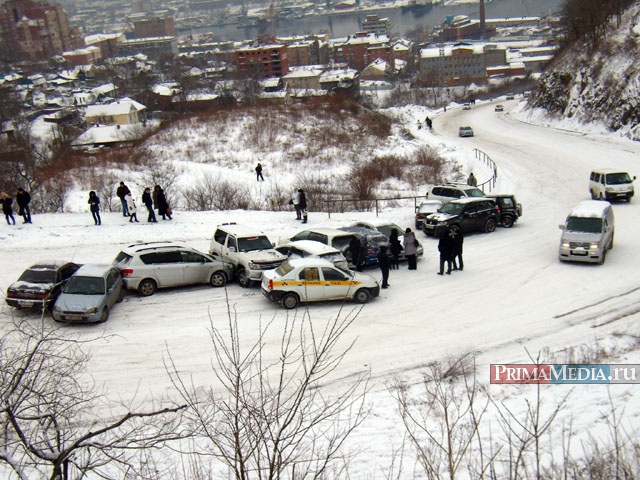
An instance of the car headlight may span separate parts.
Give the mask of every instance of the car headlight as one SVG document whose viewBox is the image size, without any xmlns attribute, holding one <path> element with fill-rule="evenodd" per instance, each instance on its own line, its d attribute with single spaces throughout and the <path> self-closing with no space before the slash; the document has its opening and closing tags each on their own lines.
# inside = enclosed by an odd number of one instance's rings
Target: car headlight
<svg viewBox="0 0 640 480">
<path fill-rule="evenodd" d="M 595 242 L 591 243 L 589 248 L 592 250 L 597 249 L 599 248 L 599 244 L 598 242 Z"/>
<path fill-rule="evenodd" d="M 53 309 L 53 311 L 60 312 L 64 311 L 63 310 L 63 309 L 57 306 L 54 306 Z"/>
<path fill-rule="evenodd" d="M 251 260 L 248 264 L 248 268 L 251 270 L 258 270 L 259 268 L 257 264 L 256 264 L 252 261 Z"/>
<path fill-rule="evenodd" d="M 570 243 L 565 241 L 564 240 L 561 244 L 562 248 L 568 248 L 570 247 Z"/>
<path fill-rule="evenodd" d="M 98 312 L 98 308 L 96 307 L 90 309 L 85 312 L 87 314 L 94 314 Z"/>
</svg>

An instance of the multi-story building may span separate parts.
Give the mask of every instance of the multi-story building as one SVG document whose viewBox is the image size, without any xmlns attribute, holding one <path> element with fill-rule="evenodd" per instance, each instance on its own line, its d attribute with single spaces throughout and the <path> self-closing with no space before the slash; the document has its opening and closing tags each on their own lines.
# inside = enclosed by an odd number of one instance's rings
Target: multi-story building
<svg viewBox="0 0 640 480">
<path fill-rule="evenodd" d="M 287 48 L 287 56 L 289 67 L 296 66 L 326 64 L 329 60 L 328 35 L 322 35 L 303 36 L 283 37 L 277 37 L 276 42 L 284 44 Z"/>
<path fill-rule="evenodd" d="M 386 17 L 381 19 L 377 14 L 366 15 L 366 18 L 362 22 L 361 28 L 363 32 L 370 34 L 385 35 L 389 35 L 391 27 L 390 19 Z"/>
<path fill-rule="evenodd" d="M 379 35 L 362 33 L 358 33 L 354 36 L 331 40 L 330 47 L 332 58 L 335 63 L 345 63 L 351 68 L 361 71 L 367 66 L 377 59 L 382 59 L 389 63 L 392 69 L 394 68 L 394 61 L 393 50 L 388 37 L 385 35 Z"/>
<path fill-rule="evenodd" d="M 118 50 L 120 55 L 125 56 L 135 55 L 140 53 L 146 55 L 151 58 L 157 58 L 166 55 L 178 55 L 177 39 L 173 36 L 164 36 L 162 37 L 152 37 L 127 40 L 123 41 L 118 44 Z"/>
<path fill-rule="evenodd" d="M 44 1 L 28 0 L 6 0 L 0 7 L 0 32 L 4 51 L 3 56 L 12 60 L 44 60 L 54 55 L 60 55 L 65 51 L 72 50 L 80 45 L 74 45 L 66 14 L 61 5 L 51 5 Z"/>
<path fill-rule="evenodd" d="M 287 53 L 287 46 L 280 44 L 267 44 L 269 45 L 249 46 L 238 49 L 235 53 L 235 61 L 238 74 L 256 75 L 262 78 L 277 77 L 281 77 L 289 72 L 289 67 Z"/>
<path fill-rule="evenodd" d="M 473 83 L 485 84 L 487 80 L 485 53 L 485 45 L 456 44 L 452 45 L 422 49 L 420 53 L 420 79 L 425 85 L 436 86 L 466 85 Z"/>
<path fill-rule="evenodd" d="M 163 18 L 155 17 L 148 19 L 134 21 L 133 25 L 135 38 L 161 37 L 166 36 L 176 36 L 175 21 L 173 17 L 167 17 Z"/>
<path fill-rule="evenodd" d="M 102 60 L 101 52 L 99 48 L 95 46 L 89 46 L 84 48 L 62 53 L 69 67 L 73 67 L 87 65 L 94 65 L 98 63 Z"/>
<path fill-rule="evenodd" d="M 119 56 L 119 49 L 118 47 L 119 43 L 126 40 L 124 33 L 114 33 L 112 34 L 97 34 L 88 36 L 84 38 L 84 41 L 87 46 L 94 46 L 100 49 L 102 59 L 103 58 L 109 58 Z"/>
</svg>

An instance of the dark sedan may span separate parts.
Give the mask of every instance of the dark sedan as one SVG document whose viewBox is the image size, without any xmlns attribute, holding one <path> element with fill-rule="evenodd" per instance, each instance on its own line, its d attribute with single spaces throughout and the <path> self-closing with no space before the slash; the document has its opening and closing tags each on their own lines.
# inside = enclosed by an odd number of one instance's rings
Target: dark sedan
<svg viewBox="0 0 640 480">
<path fill-rule="evenodd" d="M 12 307 L 30 309 L 38 308 L 43 309 L 50 308 L 57 297 L 68 280 L 76 271 L 81 266 L 74 263 L 73 262 L 55 261 L 44 261 L 31 266 L 25 270 L 16 282 L 9 286 L 6 297 L 6 303 Z"/>
</svg>

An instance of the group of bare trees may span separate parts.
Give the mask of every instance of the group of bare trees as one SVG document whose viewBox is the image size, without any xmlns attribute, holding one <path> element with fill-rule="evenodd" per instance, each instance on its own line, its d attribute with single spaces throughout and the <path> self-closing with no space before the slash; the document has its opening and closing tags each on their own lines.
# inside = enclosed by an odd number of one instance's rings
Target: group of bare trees
<svg viewBox="0 0 640 480">
<path fill-rule="evenodd" d="M 568 41 L 581 40 L 585 40 L 594 46 L 600 41 L 605 33 L 610 20 L 615 19 L 619 27 L 622 14 L 636 0 L 567 0 L 562 10 L 562 17 L 565 23 Z"/>
</svg>

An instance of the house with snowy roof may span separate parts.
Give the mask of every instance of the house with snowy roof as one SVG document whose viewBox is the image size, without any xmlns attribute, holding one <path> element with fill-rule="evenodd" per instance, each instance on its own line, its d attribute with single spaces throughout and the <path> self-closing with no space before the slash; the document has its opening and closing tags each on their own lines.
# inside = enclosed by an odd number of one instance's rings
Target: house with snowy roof
<svg viewBox="0 0 640 480">
<path fill-rule="evenodd" d="M 96 104 L 88 106 L 85 115 L 85 119 L 88 124 L 101 125 L 124 125 L 140 123 L 145 120 L 144 114 L 145 106 L 129 98 L 124 98 L 108 104 Z"/>
</svg>

